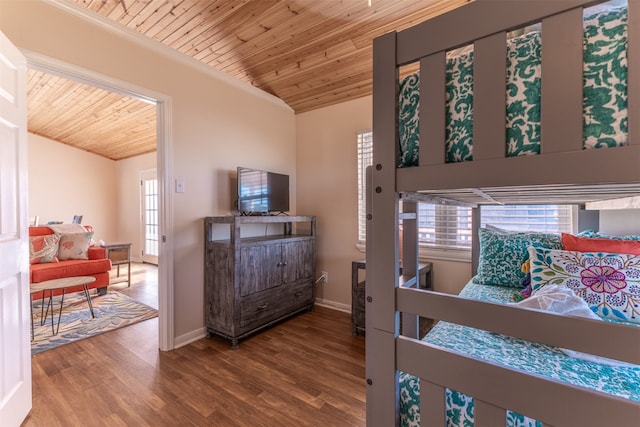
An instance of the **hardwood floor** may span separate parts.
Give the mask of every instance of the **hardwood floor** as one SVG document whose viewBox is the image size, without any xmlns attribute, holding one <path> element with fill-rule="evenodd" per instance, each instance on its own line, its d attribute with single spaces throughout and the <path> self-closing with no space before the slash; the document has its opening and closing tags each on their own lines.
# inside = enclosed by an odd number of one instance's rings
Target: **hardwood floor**
<svg viewBox="0 0 640 427">
<path fill-rule="evenodd" d="M 315 311 L 301 314 L 242 341 L 238 350 L 231 350 L 229 342 L 216 337 L 203 339 L 170 352 L 159 352 L 157 318 L 143 322 L 37 354 L 32 358 L 33 372 L 33 409 L 22 426 L 315 426 L 365 426 L 365 392 L 364 337 L 352 337 L 349 314 L 319 307 Z M 133 284 L 129 289 L 125 284 L 111 287 L 149 304 L 146 300 L 153 291 Z M 131 276 L 142 280 L 143 275 L 153 277 L 153 273 L 134 265 Z"/>
<path fill-rule="evenodd" d="M 121 265 L 120 276 L 117 276 L 117 269 L 113 268 L 110 275 L 110 283 L 109 290 L 113 290 L 127 295 L 134 299 L 157 309 L 158 309 L 158 276 L 157 267 L 151 264 L 135 263 L 131 263 L 131 286 L 127 287 L 126 279 L 127 277 L 127 269 L 126 265 Z"/>
</svg>

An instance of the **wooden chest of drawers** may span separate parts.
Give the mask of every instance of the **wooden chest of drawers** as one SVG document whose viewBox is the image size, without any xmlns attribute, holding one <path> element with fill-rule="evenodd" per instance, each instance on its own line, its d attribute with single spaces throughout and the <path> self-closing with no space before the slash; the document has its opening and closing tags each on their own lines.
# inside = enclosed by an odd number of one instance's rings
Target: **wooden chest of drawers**
<svg viewBox="0 0 640 427">
<path fill-rule="evenodd" d="M 314 304 L 313 288 L 315 273 L 315 216 L 276 216 L 242 217 L 205 217 L 205 278 L 206 324 L 208 332 L 229 339 L 233 347 L 237 347 L 239 340 L 272 324 L 302 311 L 312 309 Z M 246 237 L 247 233 L 241 235 L 242 226 L 257 226 L 261 232 L 259 236 Z M 272 232 L 280 225 L 283 233 L 269 234 L 262 232 L 261 226 L 267 231 L 270 224 Z M 216 226 L 223 226 L 223 231 L 216 230 Z M 301 225 L 294 229 L 293 224 Z"/>
</svg>

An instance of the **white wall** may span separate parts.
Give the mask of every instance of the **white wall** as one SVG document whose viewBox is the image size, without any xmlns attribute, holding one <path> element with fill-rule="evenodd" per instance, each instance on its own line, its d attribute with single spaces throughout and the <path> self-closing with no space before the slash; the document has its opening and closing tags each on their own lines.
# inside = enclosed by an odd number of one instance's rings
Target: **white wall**
<svg viewBox="0 0 640 427">
<path fill-rule="evenodd" d="M 42 1 L 2 0 L 0 4 L 0 29 L 19 48 L 169 96 L 172 100 L 172 132 L 171 147 L 173 176 L 185 180 L 186 193 L 173 195 L 174 210 L 172 214 L 174 226 L 174 328 L 177 341 L 202 333 L 204 325 L 203 248 L 203 217 L 230 213 L 229 180 L 238 165 L 263 168 L 291 175 L 291 181 L 296 182 L 295 116 L 292 110 L 280 101 L 257 90 L 211 71 L 189 65 L 144 44 L 107 30 L 103 26 L 78 18 Z M 292 189 L 291 207 L 296 212 L 295 184 Z"/>
<path fill-rule="evenodd" d="M 116 162 L 116 176 L 118 193 L 117 212 L 117 220 L 118 224 L 117 231 L 116 240 L 120 242 L 128 242 L 132 243 L 131 252 L 132 259 L 136 261 L 141 261 L 143 245 L 141 223 L 141 172 L 147 170 L 156 169 L 157 161 L 157 156 L 155 152 L 120 160 Z"/>
<path fill-rule="evenodd" d="M 316 271 L 328 271 L 331 282 L 317 286 L 317 297 L 328 303 L 342 307 L 351 307 L 351 262 L 366 257 L 356 248 L 357 238 L 357 165 L 356 140 L 357 132 L 372 129 L 372 97 L 366 97 L 296 115 L 297 163 L 298 209 L 301 213 L 317 215 L 318 240 Z M 471 277 L 471 263 L 434 260 L 433 276 L 435 289 L 439 291 L 457 293 Z"/>
<path fill-rule="evenodd" d="M 62 221 L 70 224 L 75 214 L 83 216 L 82 224 L 91 225 L 95 231 L 94 240 L 111 240 L 116 237 L 117 209 L 116 164 L 112 160 L 29 133 L 28 138 L 29 180 L 29 217 L 39 216 L 40 224 L 45 224 L 49 221 Z"/>
<path fill-rule="evenodd" d="M 640 209 L 630 209 L 626 210 L 604 210 L 600 211 L 600 232 L 616 235 L 620 235 L 631 234 L 640 235 Z"/>
</svg>

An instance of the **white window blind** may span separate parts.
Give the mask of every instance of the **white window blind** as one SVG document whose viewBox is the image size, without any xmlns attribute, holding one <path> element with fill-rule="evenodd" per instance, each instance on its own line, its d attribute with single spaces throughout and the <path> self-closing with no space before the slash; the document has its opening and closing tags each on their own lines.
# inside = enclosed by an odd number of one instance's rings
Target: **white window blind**
<svg viewBox="0 0 640 427">
<path fill-rule="evenodd" d="M 461 250 L 466 251 L 471 249 L 472 233 L 472 220 L 470 208 L 420 203 L 418 209 L 419 242 L 421 246 L 442 250 Z M 512 231 L 569 232 L 573 232 L 573 207 L 569 205 L 507 205 L 503 206 L 482 206 L 481 211 L 481 226 L 490 225 Z M 362 244 L 366 238 L 366 167 L 372 165 L 373 146 L 372 131 L 358 132 L 357 138 L 358 162 L 358 232 L 359 240 Z"/>
<path fill-rule="evenodd" d="M 507 205 L 503 206 L 483 206 L 481 209 L 481 226 L 492 225 L 504 229 L 514 231 L 562 232 L 573 233 L 573 209 L 571 205 Z"/>
<path fill-rule="evenodd" d="M 373 156 L 373 135 L 371 131 L 365 131 L 357 133 L 357 149 L 358 197 L 358 238 L 360 243 L 364 243 L 366 239 L 366 168 L 372 164 Z"/>
<path fill-rule="evenodd" d="M 419 242 L 423 245 L 441 249 L 471 249 L 471 232 L 472 228 L 471 219 L 471 209 L 462 207 L 439 205 L 420 203 L 418 209 L 419 213 L 418 218 L 419 238 Z"/>
</svg>

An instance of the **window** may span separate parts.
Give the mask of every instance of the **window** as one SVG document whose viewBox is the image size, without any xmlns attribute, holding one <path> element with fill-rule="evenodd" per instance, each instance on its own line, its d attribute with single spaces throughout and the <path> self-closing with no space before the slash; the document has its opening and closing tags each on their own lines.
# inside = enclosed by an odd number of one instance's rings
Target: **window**
<svg viewBox="0 0 640 427">
<path fill-rule="evenodd" d="M 571 205 L 507 205 L 503 206 L 484 206 L 481 210 L 481 226 L 491 225 L 508 230 L 528 231 L 551 232 L 566 232 L 571 233 L 573 230 L 573 210 Z"/>
<path fill-rule="evenodd" d="M 472 239 L 472 208 L 432 204 L 420 203 L 418 209 L 419 244 L 424 248 L 448 251 L 470 251 Z M 574 208 L 570 205 L 489 205 L 481 207 L 481 226 L 491 225 L 507 230 L 551 232 L 572 232 Z M 366 167 L 372 164 L 372 148 L 373 140 L 371 131 L 357 133 L 358 157 L 358 195 L 359 239 L 360 243 L 364 243 L 366 236 Z"/>
<path fill-rule="evenodd" d="M 418 217 L 419 241 L 421 245 L 441 249 L 458 249 L 469 250 L 471 247 L 471 240 L 472 220 L 470 208 L 451 206 L 420 203 L 418 207 Z"/>
</svg>

